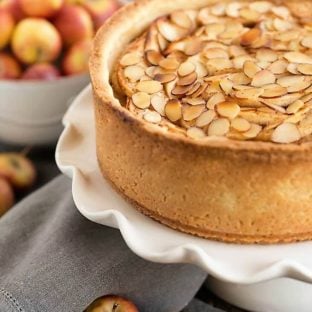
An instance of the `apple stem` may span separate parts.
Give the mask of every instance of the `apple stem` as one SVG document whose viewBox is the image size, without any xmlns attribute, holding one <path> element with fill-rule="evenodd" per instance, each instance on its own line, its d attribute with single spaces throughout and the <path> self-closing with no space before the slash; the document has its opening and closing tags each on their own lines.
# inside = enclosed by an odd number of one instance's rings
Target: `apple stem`
<svg viewBox="0 0 312 312">
<path fill-rule="evenodd" d="M 29 154 L 33 147 L 32 146 L 28 146 L 24 148 L 20 153 L 22 155 L 26 157 L 27 157 L 28 153 Z"/>
<path fill-rule="evenodd" d="M 112 310 L 112 312 L 116 312 L 118 307 L 119 307 L 119 304 L 118 303 L 114 303 Z"/>
</svg>

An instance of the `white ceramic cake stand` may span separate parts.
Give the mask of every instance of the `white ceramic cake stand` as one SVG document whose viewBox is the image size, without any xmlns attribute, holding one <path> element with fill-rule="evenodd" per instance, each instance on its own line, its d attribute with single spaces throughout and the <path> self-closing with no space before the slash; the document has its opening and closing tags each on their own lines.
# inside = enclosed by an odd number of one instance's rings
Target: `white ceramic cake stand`
<svg viewBox="0 0 312 312">
<path fill-rule="evenodd" d="M 95 131 L 91 87 L 89 86 L 79 95 L 70 108 L 64 118 L 65 129 L 59 140 L 56 153 L 57 164 L 62 171 L 72 179 L 72 187 L 73 197 L 77 207 L 82 214 L 91 221 L 119 229 L 124 239 L 131 250 L 141 257 L 151 261 L 165 263 L 192 263 L 198 265 L 209 273 L 211 277 L 207 282 L 213 291 L 226 300 L 236 305 L 251 311 L 272 312 L 312 312 L 312 242 L 268 246 L 252 245 L 238 245 L 222 243 L 203 239 L 175 231 L 154 221 L 138 212 L 110 187 L 108 183 L 102 178 L 96 159 L 95 144 Z"/>
</svg>

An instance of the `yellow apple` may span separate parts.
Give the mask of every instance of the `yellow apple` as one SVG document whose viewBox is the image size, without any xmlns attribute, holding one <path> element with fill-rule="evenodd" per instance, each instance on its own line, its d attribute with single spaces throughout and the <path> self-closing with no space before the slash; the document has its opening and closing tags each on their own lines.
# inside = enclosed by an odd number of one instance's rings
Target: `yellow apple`
<svg viewBox="0 0 312 312">
<path fill-rule="evenodd" d="M 20 0 L 20 6 L 25 15 L 32 17 L 36 17 L 49 18 L 55 15 L 61 8 L 65 0 Z"/>
<path fill-rule="evenodd" d="M 42 62 L 47 62 L 54 61 L 60 54 L 62 46 L 61 38 L 55 27 L 47 20 L 38 18 L 26 18 L 18 23 L 14 31 L 12 41 L 12 49 L 16 57 L 22 62 L 26 64 L 32 64 Z"/>
<path fill-rule="evenodd" d="M 23 189 L 28 188 L 32 186 L 36 178 L 36 172 L 34 166 L 31 161 L 21 154 L 15 153 L 2 153 L 0 156 L 0 177 L 7 179 L 11 184 L 14 187 L 18 189 Z"/>
</svg>

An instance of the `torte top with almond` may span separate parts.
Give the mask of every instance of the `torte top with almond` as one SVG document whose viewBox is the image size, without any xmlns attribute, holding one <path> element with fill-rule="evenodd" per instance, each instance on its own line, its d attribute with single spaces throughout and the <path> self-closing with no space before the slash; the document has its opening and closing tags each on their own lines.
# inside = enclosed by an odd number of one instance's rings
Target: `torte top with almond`
<svg viewBox="0 0 312 312">
<path fill-rule="evenodd" d="M 305 14 L 295 2 L 278 5 L 268 1 L 239 1 L 211 5 L 200 10 L 178 11 L 158 19 L 138 38 L 129 45 L 117 64 L 117 78 L 112 82 L 128 96 L 125 105 L 132 113 L 150 123 L 158 125 L 166 131 L 173 131 L 192 138 L 202 140 L 217 136 L 235 140 L 249 140 L 268 141 L 278 143 L 300 143 L 311 141 L 312 127 L 312 21 L 305 18 Z"/>
</svg>

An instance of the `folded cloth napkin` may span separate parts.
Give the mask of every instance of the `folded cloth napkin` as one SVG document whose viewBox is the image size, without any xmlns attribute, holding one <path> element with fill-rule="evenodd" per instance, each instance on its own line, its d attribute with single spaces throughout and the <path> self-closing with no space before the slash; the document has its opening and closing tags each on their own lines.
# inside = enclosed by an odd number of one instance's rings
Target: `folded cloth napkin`
<svg viewBox="0 0 312 312">
<path fill-rule="evenodd" d="M 206 278 L 206 273 L 193 265 L 177 264 L 162 265 L 146 261 L 133 254 L 125 244 L 118 230 L 113 229 L 96 224 L 89 221 L 79 214 L 72 200 L 70 180 L 63 176 L 59 176 L 46 186 L 24 200 L 15 207 L 0 220 L 0 312 L 82 312 L 95 298 L 108 294 L 118 294 L 129 298 L 136 303 L 140 311 L 147 312 L 177 312 L 183 310 L 192 299 Z M 195 302 L 185 310 L 189 312 L 198 311 L 220 311 L 203 305 L 199 302 Z"/>
</svg>

